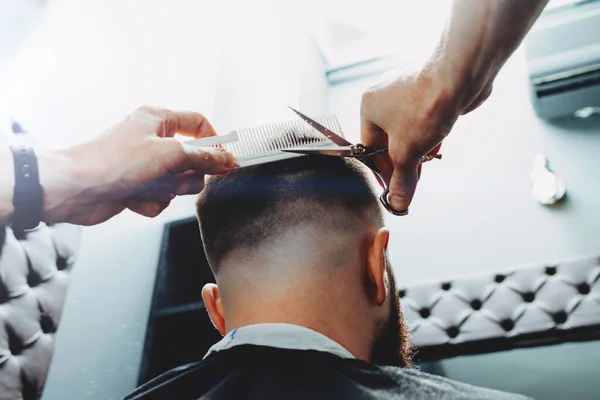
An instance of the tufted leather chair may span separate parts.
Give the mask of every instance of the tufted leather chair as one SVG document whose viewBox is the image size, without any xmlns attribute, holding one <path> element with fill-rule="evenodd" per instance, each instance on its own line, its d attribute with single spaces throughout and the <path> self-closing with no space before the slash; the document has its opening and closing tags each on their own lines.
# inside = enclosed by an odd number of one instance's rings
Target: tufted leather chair
<svg viewBox="0 0 600 400">
<path fill-rule="evenodd" d="M 26 400 L 40 398 L 53 351 L 53 335 L 56 330 L 65 297 L 69 274 L 79 242 L 79 228 L 68 225 L 47 226 L 42 223 L 38 228 L 24 232 L 14 232 L 5 226 L 0 226 L 0 400 Z"/>
<path fill-rule="evenodd" d="M 432 361 L 454 356 L 507 350 L 514 348 L 540 346 L 563 342 L 600 339 L 600 256 L 553 265 L 538 265 L 495 273 L 484 273 L 461 277 L 452 280 L 411 286 L 400 290 L 402 307 L 413 337 L 413 342 L 418 349 L 416 358 L 421 361 Z"/>
</svg>

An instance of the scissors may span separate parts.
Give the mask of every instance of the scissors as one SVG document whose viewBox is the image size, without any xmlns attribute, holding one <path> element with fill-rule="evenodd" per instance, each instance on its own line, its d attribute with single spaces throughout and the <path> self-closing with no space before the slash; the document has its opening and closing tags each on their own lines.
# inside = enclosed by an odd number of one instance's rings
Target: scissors
<svg viewBox="0 0 600 400">
<path fill-rule="evenodd" d="M 399 211 L 394 209 L 390 204 L 388 200 L 389 188 L 382 175 L 371 158 L 374 155 L 388 151 L 388 147 L 374 147 L 366 146 L 361 143 L 353 144 L 349 142 L 326 127 L 291 107 L 288 107 L 293 111 L 303 120 L 334 143 L 337 146 L 317 147 L 297 147 L 290 149 L 285 149 L 281 151 L 300 154 L 313 155 L 319 155 L 343 157 L 348 157 L 356 159 L 372 170 L 377 180 L 384 190 L 379 199 L 385 209 L 393 215 L 403 216 L 408 214 L 408 209 Z M 442 158 L 442 154 L 427 154 L 421 158 L 420 163 Z"/>
</svg>

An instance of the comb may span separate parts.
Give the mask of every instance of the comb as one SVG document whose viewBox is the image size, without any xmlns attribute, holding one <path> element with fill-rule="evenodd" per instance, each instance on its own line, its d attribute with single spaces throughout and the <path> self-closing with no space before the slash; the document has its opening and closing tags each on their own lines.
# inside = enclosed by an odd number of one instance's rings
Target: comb
<svg viewBox="0 0 600 400">
<path fill-rule="evenodd" d="M 184 142 L 187 144 L 200 147 L 220 147 L 232 152 L 236 158 L 238 168 L 304 156 L 303 154 L 284 152 L 280 150 L 306 146 L 317 147 L 324 147 L 333 145 L 329 139 L 302 120 L 289 120 L 291 121 L 280 122 L 236 130 L 224 135 L 203 138 Z M 315 118 L 315 120 L 329 129 L 343 137 L 340 125 L 334 114 Z"/>
</svg>

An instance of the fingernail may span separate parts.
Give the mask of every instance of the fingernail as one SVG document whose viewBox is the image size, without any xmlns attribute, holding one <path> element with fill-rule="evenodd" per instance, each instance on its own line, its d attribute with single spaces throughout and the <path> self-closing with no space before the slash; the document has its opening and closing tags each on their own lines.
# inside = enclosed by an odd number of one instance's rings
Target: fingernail
<svg viewBox="0 0 600 400">
<path fill-rule="evenodd" d="M 407 207 L 406 203 L 406 199 L 403 197 L 395 195 L 391 195 L 389 199 L 390 204 L 395 210 L 400 211 L 405 210 Z"/>
</svg>

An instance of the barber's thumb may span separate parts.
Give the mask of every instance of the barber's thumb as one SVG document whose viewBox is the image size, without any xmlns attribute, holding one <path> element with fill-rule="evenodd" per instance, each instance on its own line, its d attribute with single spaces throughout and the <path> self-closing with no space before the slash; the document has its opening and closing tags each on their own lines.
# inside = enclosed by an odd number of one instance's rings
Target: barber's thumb
<svg viewBox="0 0 600 400">
<path fill-rule="evenodd" d="M 418 180 L 418 165 L 411 165 L 395 169 L 390 182 L 389 195 L 388 200 L 391 206 L 397 211 L 403 211 L 408 209 L 415 192 Z"/>
</svg>

